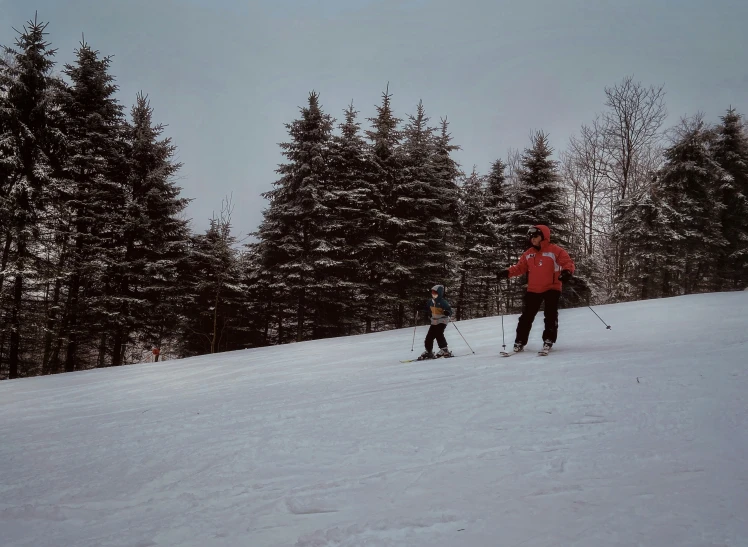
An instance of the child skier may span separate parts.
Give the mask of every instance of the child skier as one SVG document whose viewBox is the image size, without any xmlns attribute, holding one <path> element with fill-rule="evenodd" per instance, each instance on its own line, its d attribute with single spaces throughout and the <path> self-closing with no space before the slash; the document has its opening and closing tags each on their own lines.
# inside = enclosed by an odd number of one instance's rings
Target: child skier
<svg viewBox="0 0 748 547">
<path fill-rule="evenodd" d="M 444 297 L 444 287 L 441 285 L 435 285 L 431 290 L 431 299 L 426 302 L 426 311 L 431 313 L 431 325 L 429 329 L 424 342 L 426 351 L 417 360 L 433 359 L 436 358 L 453 356 L 449 349 L 444 333 L 452 312 L 450 304 Z M 432 352 L 435 339 L 440 349 L 436 355 Z"/>
<path fill-rule="evenodd" d="M 546 225 L 537 225 L 530 228 L 528 237 L 531 247 L 524 252 L 517 264 L 497 272 L 498 279 L 513 277 L 528 273 L 528 286 L 524 297 L 523 310 L 518 322 L 514 347 L 514 352 L 522 351 L 527 343 L 532 324 L 540 307 L 544 303 L 544 320 L 545 328 L 542 335 L 544 344 L 540 353 L 547 354 L 557 339 L 558 327 L 558 307 L 563 282 L 570 280 L 575 270 L 574 263 L 566 251 L 557 245 L 550 243 L 551 233 Z"/>
</svg>

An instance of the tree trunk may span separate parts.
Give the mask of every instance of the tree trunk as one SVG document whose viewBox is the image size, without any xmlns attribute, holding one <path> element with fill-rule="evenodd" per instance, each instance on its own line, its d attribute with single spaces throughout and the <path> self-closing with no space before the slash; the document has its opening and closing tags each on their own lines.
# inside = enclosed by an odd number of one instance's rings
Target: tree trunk
<svg viewBox="0 0 748 547">
<path fill-rule="evenodd" d="M 283 343 L 284 338 L 285 334 L 284 325 L 283 311 L 282 302 L 278 302 L 278 311 L 277 315 L 278 321 L 278 335 L 277 344 L 279 345 Z"/>
<path fill-rule="evenodd" d="M 5 338 L 6 338 L 4 330 L 0 333 L 0 371 L 2 371 L 2 357 L 4 353 L 5 343 Z M 0 377 L 1 379 L 1 374 Z"/>
<path fill-rule="evenodd" d="M 594 199 L 591 195 L 589 202 L 590 207 L 589 210 L 589 231 L 588 250 L 587 254 L 592 257 L 593 251 L 593 225 L 594 203 Z"/>
<path fill-rule="evenodd" d="M 79 300 L 79 296 L 81 281 L 81 265 L 83 245 L 82 237 L 79 235 L 76 240 L 76 248 L 74 256 L 73 274 L 71 278 L 71 283 L 68 296 L 68 308 L 69 312 L 68 331 L 68 338 L 65 361 L 65 372 L 73 372 L 75 369 L 75 363 L 78 344 Z"/>
<path fill-rule="evenodd" d="M 396 327 L 397 328 L 399 329 L 404 327 L 404 309 L 405 307 L 402 301 L 402 299 L 398 305 L 398 309 Z"/>
<path fill-rule="evenodd" d="M 2 294 L 4 279 L 4 273 L 8 260 L 12 239 L 12 232 L 8 230 L 5 240 L 3 253 L 0 264 L 0 295 Z M 2 362 L 2 358 L 4 353 L 5 335 L 4 330 L 0 339 L 0 365 Z"/>
<path fill-rule="evenodd" d="M 113 339 L 112 360 L 112 366 L 121 366 L 122 364 L 123 342 L 124 336 L 122 331 L 124 327 L 119 326 L 116 331 L 115 335 Z"/>
<path fill-rule="evenodd" d="M 73 372 L 75 369 L 75 364 L 78 342 L 78 310 L 80 283 L 80 272 L 75 272 L 72 277 L 69 293 L 69 305 L 70 315 L 68 323 L 68 340 L 66 349 L 65 364 L 65 372 Z"/>
<path fill-rule="evenodd" d="M 216 294 L 214 306 L 213 323 L 213 330 L 211 342 L 211 354 L 216 353 L 217 331 L 217 326 L 218 310 L 220 290 L 220 285 Z"/>
<path fill-rule="evenodd" d="M 8 260 L 10 249 L 12 242 L 12 234 L 9 230 L 6 236 L 0 267 L 0 292 L 1 294 L 4 280 L 4 273 Z"/>
<path fill-rule="evenodd" d="M 467 276 L 466 269 L 463 267 L 461 275 L 460 287 L 459 298 L 459 302 L 457 308 L 456 320 L 458 321 L 462 320 L 463 310 L 463 306 L 465 306 L 465 292 L 466 280 Z"/>
<path fill-rule="evenodd" d="M 25 237 L 22 232 L 19 236 L 17 248 L 17 271 L 15 276 L 13 306 L 11 320 L 11 331 L 9 361 L 9 378 L 13 379 L 18 377 L 20 345 L 21 313 L 23 290 L 23 275 L 25 254 L 26 252 Z"/>
<path fill-rule="evenodd" d="M 305 288 L 302 287 L 298 300 L 297 317 L 297 326 L 296 341 L 299 342 L 303 341 L 304 328 L 305 316 Z"/>
<path fill-rule="evenodd" d="M 42 374 L 50 374 L 50 359 L 52 350 L 53 334 L 57 320 L 62 281 L 58 271 L 53 293 L 52 304 L 47 319 L 45 333 L 44 349 L 42 370 Z"/>
<path fill-rule="evenodd" d="M 684 276 L 684 280 L 683 284 L 684 290 L 684 294 L 688 295 L 692 293 L 692 281 L 691 274 L 692 276 L 691 265 L 691 261 L 687 252 L 685 257 Z"/>
<path fill-rule="evenodd" d="M 104 368 L 106 365 L 106 344 L 107 336 L 105 332 L 101 334 L 98 355 L 97 364 L 97 368 Z"/>
</svg>

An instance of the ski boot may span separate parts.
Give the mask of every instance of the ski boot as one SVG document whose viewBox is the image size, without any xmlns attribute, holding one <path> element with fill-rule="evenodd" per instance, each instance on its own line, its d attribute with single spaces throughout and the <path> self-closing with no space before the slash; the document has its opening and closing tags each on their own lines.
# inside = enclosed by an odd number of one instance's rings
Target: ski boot
<svg viewBox="0 0 748 547">
<path fill-rule="evenodd" d="M 553 342 L 546 340 L 542 348 L 538 353 L 541 355 L 546 356 L 550 351 L 553 345 Z"/>
<path fill-rule="evenodd" d="M 448 349 L 448 347 L 440 348 L 439 352 L 437 352 L 436 357 L 436 358 L 449 357 L 453 357 L 453 355 Z"/>
<path fill-rule="evenodd" d="M 523 351 L 524 349 L 524 344 L 519 343 L 515 343 L 513 347 L 513 352 L 501 351 L 500 354 L 501 357 L 509 357 Z"/>
<path fill-rule="evenodd" d="M 433 354 L 434 353 L 429 351 L 425 351 L 416 359 L 419 361 L 431 359 L 435 359 L 437 357 Z"/>
</svg>

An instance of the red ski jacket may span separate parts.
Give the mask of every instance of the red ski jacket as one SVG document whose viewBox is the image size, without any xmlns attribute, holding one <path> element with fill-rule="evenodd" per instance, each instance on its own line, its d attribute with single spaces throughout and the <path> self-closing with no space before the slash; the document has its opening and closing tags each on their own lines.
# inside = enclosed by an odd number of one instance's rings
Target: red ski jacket
<svg viewBox="0 0 748 547">
<path fill-rule="evenodd" d="M 550 229 L 544 225 L 535 226 L 543 233 L 543 238 L 540 244 L 540 251 L 533 247 L 526 251 L 515 265 L 509 267 L 509 277 L 519 276 L 528 273 L 528 286 L 527 291 L 533 293 L 542 293 L 549 290 L 561 290 L 562 284 L 558 277 L 563 270 L 568 270 L 573 274 L 576 267 L 566 251 L 560 247 L 550 242 Z"/>
</svg>

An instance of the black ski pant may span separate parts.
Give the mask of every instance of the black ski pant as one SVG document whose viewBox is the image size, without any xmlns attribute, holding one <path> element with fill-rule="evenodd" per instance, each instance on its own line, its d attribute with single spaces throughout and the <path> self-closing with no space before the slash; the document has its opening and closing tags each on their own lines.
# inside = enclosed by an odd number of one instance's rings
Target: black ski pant
<svg viewBox="0 0 748 547">
<path fill-rule="evenodd" d="M 435 338 L 440 349 L 448 346 L 444 333 L 447 325 L 442 323 L 442 324 L 431 325 L 428 331 L 424 342 L 426 351 L 432 352 Z"/>
<path fill-rule="evenodd" d="M 549 290 L 542 293 L 525 292 L 523 310 L 519 320 L 516 333 L 515 343 L 519 343 L 523 345 L 527 344 L 531 328 L 534 320 L 542 304 L 545 303 L 544 314 L 544 329 L 542 337 L 544 341 L 548 340 L 555 344 L 558 331 L 558 308 L 561 292 L 557 290 Z"/>
</svg>

